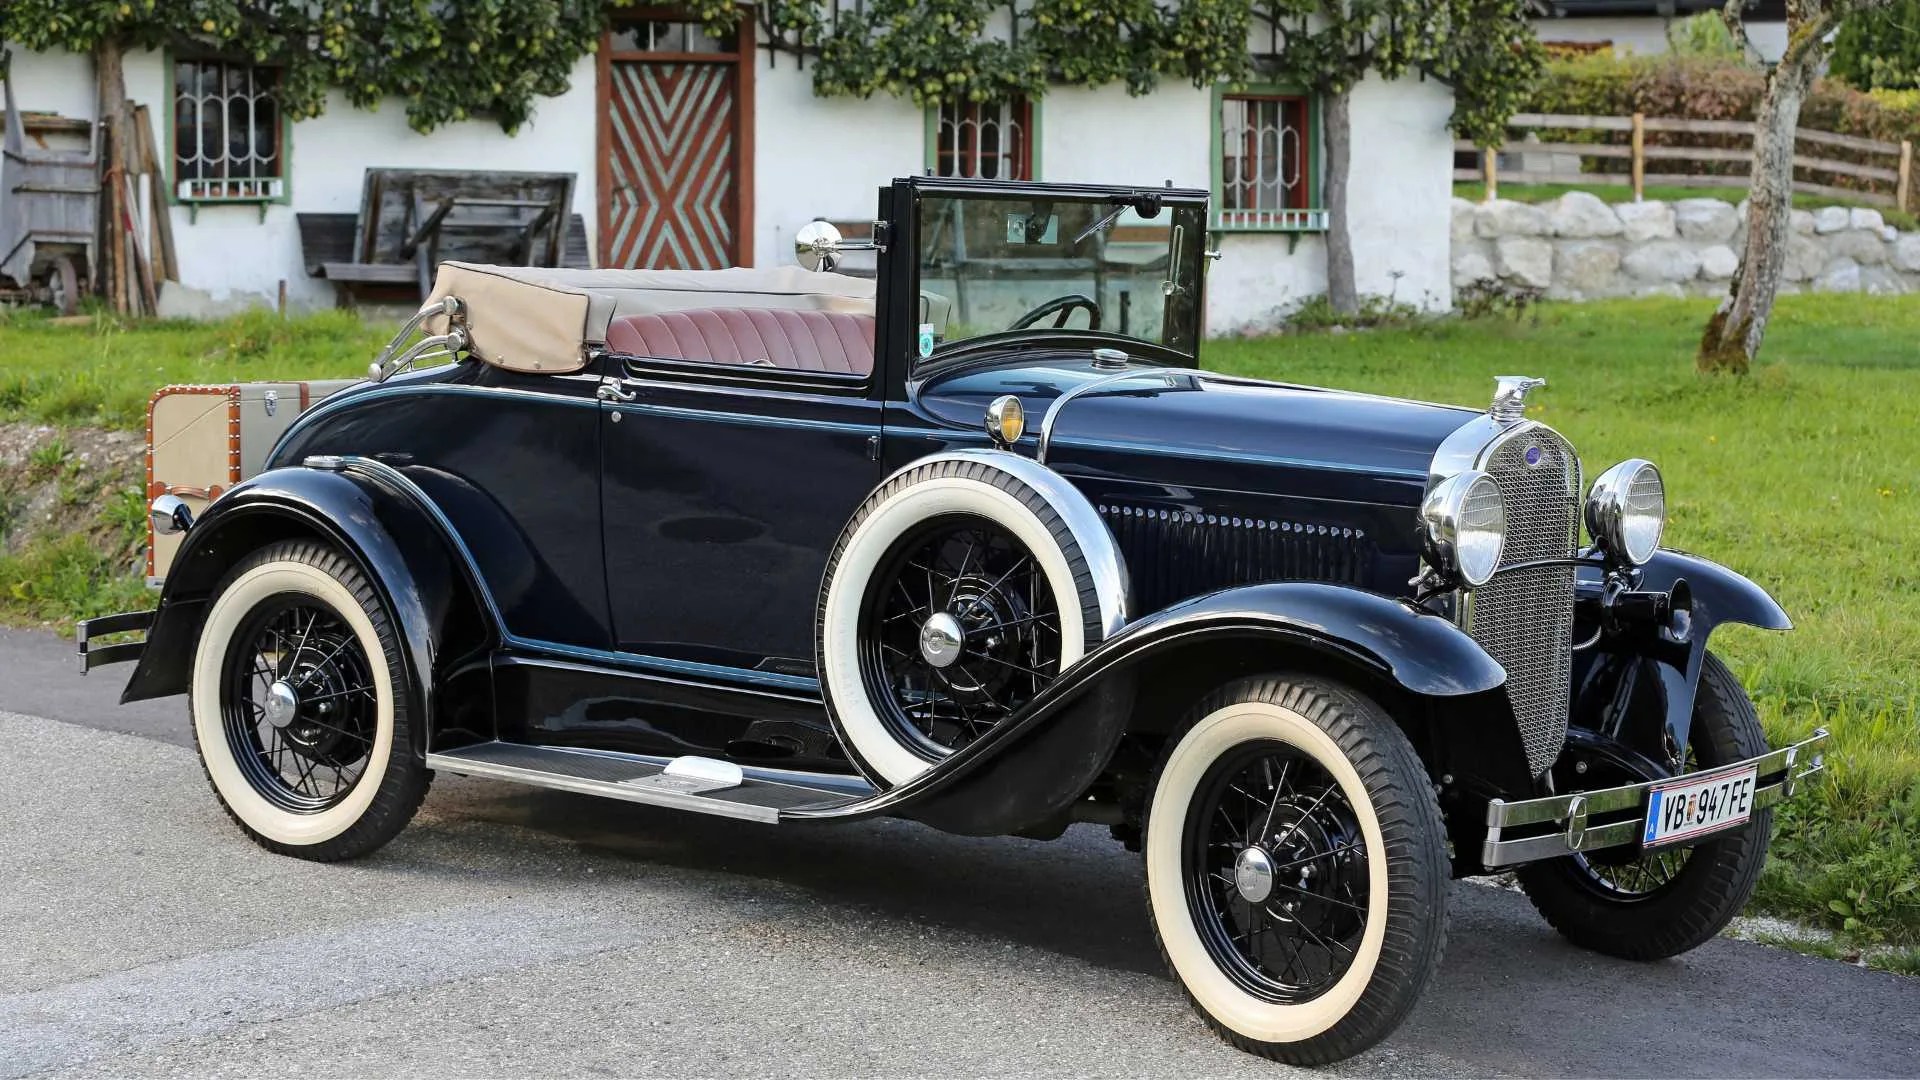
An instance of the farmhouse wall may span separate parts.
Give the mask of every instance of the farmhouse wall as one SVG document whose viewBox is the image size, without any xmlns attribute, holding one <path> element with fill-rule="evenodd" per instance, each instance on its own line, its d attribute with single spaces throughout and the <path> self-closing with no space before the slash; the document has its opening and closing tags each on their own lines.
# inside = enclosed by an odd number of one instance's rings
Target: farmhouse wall
<svg viewBox="0 0 1920 1080">
<path fill-rule="evenodd" d="M 1610 205 L 1589 193 L 1573 192 L 1537 207 L 1501 199 L 1481 203 L 1452 199 L 1452 284 L 1458 289 L 1488 278 L 1546 290 L 1547 297 L 1572 301 L 1636 295 L 1721 295 L 1736 271 L 1746 232 L 1746 206 L 1705 198 Z M 1782 291 L 1897 293 L 1920 291 L 1920 232 L 1901 232 L 1886 224 L 1878 210 L 1831 207 L 1816 211 L 1794 210 Z"/>
<path fill-rule="evenodd" d="M 574 210 L 583 216 L 598 251 L 599 112 L 594 56 L 576 62 L 566 94 L 538 102 L 531 120 L 511 137 L 488 118 L 448 124 L 423 137 L 406 126 L 405 101 L 391 98 L 374 111 L 355 109 L 335 90 L 321 116 L 289 126 L 285 199 L 277 202 L 169 207 L 181 273 L 191 304 L 168 313 L 213 314 L 272 301 L 282 280 L 295 308 L 333 306 L 334 286 L 308 274 L 295 217 L 302 212 L 358 213 L 367 167 L 564 171 L 576 173 Z M 920 173 L 927 165 L 927 113 L 906 100 L 880 95 L 865 100 L 815 97 L 811 74 L 783 56 L 770 65 L 762 54 L 753 72 L 752 254 L 756 266 L 791 264 L 793 231 L 815 217 L 848 223 L 872 219 L 878 190 L 895 176 Z M 1452 91 L 1436 79 L 1369 77 L 1353 90 L 1349 212 L 1359 292 L 1395 298 L 1436 312 L 1451 307 L 1453 285 L 1447 245 L 1452 159 Z M 1130 96 L 1123 87 L 1052 87 L 1036 106 L 1038 180 L 1211 187 L 1215 94 L 1169 79 L 1149 95 Z M 1215 334 L 1253 333 L 1277 327 L 1287 313 L 1326 291 L 1326 243 L 1322 232 L 1229 232 L 1209 237 L 1221 258 L 1208 264 L 1207 332 Z M 91 59 L 78 53 L 14 51 L 13 86 L 21 108 L 92 119 L 95 91 Z M 170 82 L 167 55 L 150 50 L 127 55 L 124 74 L 130 99 L 150 108 L 163 158 L 172 144 L 166 126 Z"/>
</svg>

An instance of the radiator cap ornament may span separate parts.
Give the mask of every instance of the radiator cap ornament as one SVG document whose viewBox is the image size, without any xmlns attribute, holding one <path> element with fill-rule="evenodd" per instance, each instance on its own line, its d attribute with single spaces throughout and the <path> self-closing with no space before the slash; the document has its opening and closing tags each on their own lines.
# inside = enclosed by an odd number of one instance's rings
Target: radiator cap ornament
<svg viewBox="0 0 1920 1080">
<path fill-rule="evenodd" d="M 1496 376 L 1497 388 L 1488 414 L 1495 420 L 1504 423 L 1514 423 L 1524 419 L 1526 399 L 1532 391 L 1547 384 L 1544 378 L 1512 375 Z"/>
</svg>

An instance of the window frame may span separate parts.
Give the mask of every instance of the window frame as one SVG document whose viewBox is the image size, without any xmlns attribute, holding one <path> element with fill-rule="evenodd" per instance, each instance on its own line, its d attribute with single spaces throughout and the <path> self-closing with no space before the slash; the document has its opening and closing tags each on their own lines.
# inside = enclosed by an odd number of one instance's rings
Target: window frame
<svg viewBox="0 0 1920 1080">
<path fill-rule="evenodd" d="M 1328 211 L 1324 204 L 1325 157 L 1322 95 L 1302 86 L 1281 83 L 1248 85 L 1234 90 L 1215 83 L 1210 100 L 1210 163 L 1211 229 L 1220 232 L 1267 233 L 1322 233 L 1328 230 Z M 1306 129 L 1302 145 L 1306 154 L 1307 207 L 1262 211 L 1228 211 L 1224 205 L 1224 104 L 1230 100 L 1273 100 L 1296 99 L 1303 101 Z M 1242 213 L 1272 213 L 1273 219 L 1258 221 L 1235 220 L 1234 215 Z"/>
<path fill-rule="evenodd" d="M 1016 100 L 1024 102 L 1026 114 L 1024 155 L 1028 176 L 998 178 L 991 182 L 1014 183 L 1042 181 L 1042 166 L 1043 96 L 1018 95 Z M 948 179 L 967 179 L 962 177 L 946 176 L 938 172 L 940 155 L 939 150 L 940 114 L 944 104 L 937 103 L 927 106 L 925 113 L 924 164 L 928 175 Z M 1009 99 L 997 99 L 997 101 L 980 103 L 958 102 L 944 103 L 958 106 L 963 105 L 983 108 Z"/>
<path fill-rule="evenodd" d="M 276 116 L 279 163 L 279 193 L 275 195 L 216 197 L 195 197 L 180 195 L 176 113 L 179 94 L 178 67 L 180 63 L 213 62 L 257 68 L 269 68 L 284 73 L 284 66 L 260 63 L 211 51 L 178 51 L 169 48 L 162 53 L 165 69 L 165 94 L 162 118 L 165 125 L 165 158 L 162 175 L 166 178 L 166 201 L 169 206 L 187 206 L 192 221 L 201 207 L 228 205 L 257 207 L 263 220 L 268 206 L 290 204 L 292 199 L 293 171 L 291 131 L 293 126 L 281 106 Z"/>
</svg>

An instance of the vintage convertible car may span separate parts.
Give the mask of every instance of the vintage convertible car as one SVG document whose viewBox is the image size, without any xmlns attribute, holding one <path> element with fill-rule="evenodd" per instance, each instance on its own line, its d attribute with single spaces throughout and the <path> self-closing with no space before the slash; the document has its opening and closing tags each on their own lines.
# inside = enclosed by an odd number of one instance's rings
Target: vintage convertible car
<svg viewBox="0 0 1920 1080">
<path fill-rule="evenodd" d="M 1166 960 L 1204 1020 L 1237 1047 L 1291 1062 L 1328 1062 L 1369 1048 L 1399 1025 L 1439 961 L 1451 878 L 1510 868 L 1548 921 L 1576 943 L 1619 957 L 1669 957 L 1711 938 L 1750 896 L 1767 850 L 1773 804 L 1822 766 L 1813 739 L 1770 750 L 1746 692 L 1707 647 L 1721 623 L 1788 629 L 1781 607 L 1743 576 L 1660 545 L 1665 507 L 1662 475 L 1643 459 L 1613 465 L 1585 490 L 1575 448 L 1524 410 L 1538 379 L 1501 378 L 1490 408 L 1476 410 L 1223 376 L 1199 368 L 1208 213 L 1202 191 L 909 179 L 882 188 L 871 240 L 844 241 L 823 221 L 796 234 L 801 268 L 701 272 L 563 271 L 446 264 L 430 302 L 363 382 L 327 396 L 290 423 L 259 471 L 200 509 L 163 494 L 152 505 L 156 533 L 178 540 L 157 609 L 82 626 L 82 665 L 138 657 L 125 700 L 184 693 L 211 787 L 242 830 L 269 850 L 321 861 L 361 856 L 397 835 L 440 770 L 794 827 L 895 814 L 958 833 L 1055 837 L 1073 822 L 1100 823 L 1143 858 L 1152 918 Z M 145 642 L 97 647 L 99 634 L 145 628 Z M 872 278 L 835 271 L 850 258 L 872 259 Z"/>
</svg>

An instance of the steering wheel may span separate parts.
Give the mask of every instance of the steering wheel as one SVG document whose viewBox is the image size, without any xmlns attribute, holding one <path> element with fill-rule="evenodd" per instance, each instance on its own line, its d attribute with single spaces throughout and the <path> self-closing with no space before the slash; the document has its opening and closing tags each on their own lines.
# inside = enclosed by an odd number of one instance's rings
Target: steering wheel
<svg viewBox="0 0 1920 1080">
<path fill-rule="evenodd" d="M 1097 301 L 1083 294 L 1068 294 L 1045 302 L 1014 321 L 1008 328 L 1009 332 L 1024 329 L 1032 326 L 1050 314 L 1058 313 L 1052 324 L 1052 328 L 1062 328 L 1075 309 L 1084 308 L 1089 314 L 1089 329 L 1098 330 L 1101 324 L 1101 312 Z"/>
</svg>

